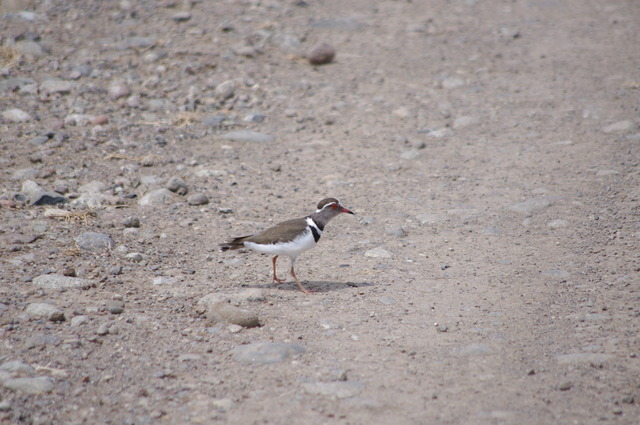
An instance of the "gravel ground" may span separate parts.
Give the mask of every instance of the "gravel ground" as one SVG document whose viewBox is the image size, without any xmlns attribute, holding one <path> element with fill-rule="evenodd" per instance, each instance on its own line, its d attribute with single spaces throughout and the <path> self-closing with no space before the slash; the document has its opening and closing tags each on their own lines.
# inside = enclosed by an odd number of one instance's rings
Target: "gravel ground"
<svg viewBox="0 0 640 425">
<path fill-rule="evenodd" d="M 637 424 L 640 416 L 640 126 L 640 63 L 638 58 L 640 10 L 635 1 L 370 0 L 118 1 L 2 0 L 0 8 L 0 424 L 426 424 Z M 328 225 L 318 247 L 298 257 L 295 271 L 312 295 L 300 292 L 295 283 L 272 285 L 270 257 L 246 250 L 218 253 L 218 243 L 314 212 L 318 200 L 334 196 L 357 215 L 341 215 Z"/>
</svg>

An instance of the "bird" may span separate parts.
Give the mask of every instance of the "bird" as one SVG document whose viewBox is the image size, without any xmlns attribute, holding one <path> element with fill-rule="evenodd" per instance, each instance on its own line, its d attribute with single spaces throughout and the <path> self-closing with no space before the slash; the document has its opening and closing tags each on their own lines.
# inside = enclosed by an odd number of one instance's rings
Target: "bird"
<svg viewBox="0 0 640 425">
<path fill-rule="evenodd" d="M 286 280 L 278 278 L 276 272 L 276 262 L 279 256 L 288 256 L 291 261 L 290 273 L 301 291 L 308 294 L 316 291 L 305 289 L 295 273 L 294 267 L 296 259 L 300 254 L 316 246 L 322 234 L 327 223 L 333 218 L 342 213 L 355 214 L 344 207 L 334 198 L 325 198 L 320 201 L 315 212 L 305 217 L 285 221 L 278 224 L 261 232 L 246 236 L 236 237 L 227 242 L 218 245 L 221 252 L 239 249 L 245 247 L 262 253 L 274 255 L 272 260 L 273 266 L 273 283 L 278 284 L 286 283 Z"/>
</svg>

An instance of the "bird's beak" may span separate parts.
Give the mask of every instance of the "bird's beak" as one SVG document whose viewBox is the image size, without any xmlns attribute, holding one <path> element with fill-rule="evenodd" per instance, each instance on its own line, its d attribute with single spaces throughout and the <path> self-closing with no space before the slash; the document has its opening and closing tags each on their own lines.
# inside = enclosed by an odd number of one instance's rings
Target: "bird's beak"
<svg viewBox="0 0 640 425">
<path fill-rule="evenodd" d="M 342 208 L 341 212 L 344 213 L 346 213 L 354 215 L 356 214 L 351 211 L 343 207 Z"/>
</svg>

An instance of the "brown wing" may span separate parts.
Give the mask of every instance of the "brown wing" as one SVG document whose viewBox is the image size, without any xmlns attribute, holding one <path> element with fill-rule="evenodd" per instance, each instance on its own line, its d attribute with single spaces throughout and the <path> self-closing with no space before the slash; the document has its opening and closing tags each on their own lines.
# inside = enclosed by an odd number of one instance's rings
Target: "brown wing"
<svg viewBox="0 0 640 425">
<path fill-rule="evenodd" d="M 261 244 L 268 244 L 280 242 L 289 242 L 296 238 L 300 233 L 304 232 L 307 226 L 306 218 L 301 218 L 299 219 L 293 219 L 278 224 L 257 234 L 251 236 L 242 240 L 242 242 L 253 242 Z"/>
</svg>

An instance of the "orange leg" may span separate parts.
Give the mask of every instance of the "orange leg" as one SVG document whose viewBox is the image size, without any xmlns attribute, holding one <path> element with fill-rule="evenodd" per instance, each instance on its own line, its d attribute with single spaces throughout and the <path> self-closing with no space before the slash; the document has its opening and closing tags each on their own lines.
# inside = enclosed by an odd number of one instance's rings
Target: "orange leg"
<svg viewBox="0 0 640 425">
<path fill-rule="evenodd" d="M 272 261 L 273 263 L 273 281 L 277 284 L 282 284 L 286 282 L 285 280 L 277 278 L 276 271 L 276 263 L 278 256 L 275 256 Z"/>
<path fill-rule="evenodd" d="M 317 291 L 309 290 L 304 288 L 299 280 L 296 275 L 293 267 L 291 267 L 291 276 L 294 278 L 298 285 L 301 291 L 307 294 L 310 294 L 315 292 Z"/>
</svg>

